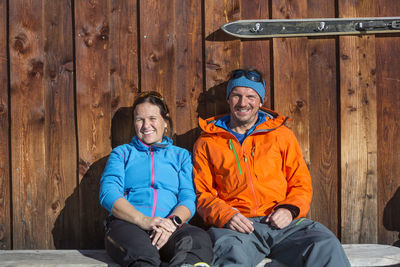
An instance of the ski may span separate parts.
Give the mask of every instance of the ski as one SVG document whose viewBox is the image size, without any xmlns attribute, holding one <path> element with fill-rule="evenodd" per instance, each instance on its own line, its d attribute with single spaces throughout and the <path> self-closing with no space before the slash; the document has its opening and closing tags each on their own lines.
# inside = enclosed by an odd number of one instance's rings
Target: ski
<svg viewBox="0 0 400 267">
<path fill-rule="evenodd" d="M 221 29 L 230 35 L 241 38 L 265 38 L 288 37 L 314 36 L 337 35 L 360 35 L 364 34 L 393 33 L 400 32 L 400 17 L 372 17 L 370 18 L 364 17 L 362 18 L 324 18 L 302 19 L 280 19 L 242 20 L 234 21 L 223 25 Z"/>
</svg>

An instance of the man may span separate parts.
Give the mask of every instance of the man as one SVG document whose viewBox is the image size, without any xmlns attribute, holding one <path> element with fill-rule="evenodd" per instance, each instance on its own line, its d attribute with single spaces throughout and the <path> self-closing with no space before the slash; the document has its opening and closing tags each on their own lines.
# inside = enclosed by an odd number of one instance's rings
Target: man
<svg viewBox="0 0 400 267">
<path fill-rule="evenodd" d="M 249 69 L 240 69 L 232 72 L 227 87 L 226 96 L 231 114 L 198 121 L 203 132 L 194 146 L 194 178 L 198 200 L 198 212 L 206 223 L 211 226 L 209 233 L 214 243 L 214 258 L 212 266 L 254 266 L 267 256 L 289 266 L 351 266 L 339 241 L 327 228 L 320 224 L 304 218 L 309 210 L 312 194 L 311 178 L 297 141 L 292 132 L 284 126 L 286 118 L 262 107 L 265 95 L 265 82 L 258 71 Z"/>
</svg>

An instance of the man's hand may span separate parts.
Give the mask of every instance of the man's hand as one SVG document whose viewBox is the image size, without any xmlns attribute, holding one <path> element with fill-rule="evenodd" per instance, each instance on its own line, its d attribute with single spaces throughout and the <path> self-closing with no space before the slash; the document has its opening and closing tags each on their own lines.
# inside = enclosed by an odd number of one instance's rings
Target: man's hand
<svg viewBox="0 0 400 267">
<path fill-rule="evenodd" d="M 243 233 L 250 233 L 254 231 L 253 222 L 251 221 L 246 217 L 239 213 L 237 213 L 226 223 L 225 227 L 229 229 Z"/>
<path fill-rule="evenodd" d="M 284 208 L 279 208 L 272 213 L 266 218 L 266 223 L 270 223 L 271 226 L 281 229 L 286 227 L 291 223 L 293 219 L 292 214 L 288 209 Z"/>
</svg>

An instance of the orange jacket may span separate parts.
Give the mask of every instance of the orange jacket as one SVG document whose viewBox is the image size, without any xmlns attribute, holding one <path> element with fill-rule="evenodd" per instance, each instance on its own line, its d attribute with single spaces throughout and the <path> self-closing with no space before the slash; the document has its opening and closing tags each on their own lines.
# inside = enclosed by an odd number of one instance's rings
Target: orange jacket
<svg viewBox="0 0 400 267">
<path fill-rule="evenodd" d="M 270 113 L 274 118 L 262 123 L 240 144 L 233 134 L 213 124 L 220 116 L 204 120 L 200 118 L 199 123 L 203 133 L 195 143 L 193 156 L 194 172 L 194 179 L 198 201 L 198 211 L 206 223 L 218 227 L 223 227 L 233 215 L 239 212 L 247 217 L 265 216 L 271 213 L 276 206 L 289 204 L 299 208 L 298 217 L 305 217 L 308 211 L 312 196 L 311 178 L 297 141 L 292 131 L 282 124 L 288 119 L 262 107 L 260 111 Z"/>
</svg>

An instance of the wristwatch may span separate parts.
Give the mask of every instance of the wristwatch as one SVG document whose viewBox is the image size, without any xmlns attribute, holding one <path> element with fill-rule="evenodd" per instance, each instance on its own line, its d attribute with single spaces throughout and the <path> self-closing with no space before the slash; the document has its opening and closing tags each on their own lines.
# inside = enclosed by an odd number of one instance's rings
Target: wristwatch
<svg viewBox="0 0 400 267">
<path fill-rule="evenodd" d="M 175 215 L 168 216 L 169 220 L 170 218 L 174 224 L 177 228 L 180 228 L 181 227 L 183 223 L 180 217 L 179 217 Z"/>
</svg>

